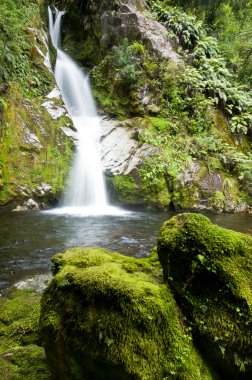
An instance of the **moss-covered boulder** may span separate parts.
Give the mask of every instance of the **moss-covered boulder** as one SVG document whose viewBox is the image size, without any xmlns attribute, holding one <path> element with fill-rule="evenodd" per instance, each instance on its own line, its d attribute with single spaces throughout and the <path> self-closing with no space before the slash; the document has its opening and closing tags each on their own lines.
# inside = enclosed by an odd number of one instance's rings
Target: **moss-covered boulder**
<svg viewBox="0 0 252 380">
<path fill-rule="evenodd" d="M 50 380 L 50 373 L 46 363 L 44 350 L 41 344 L 41 340 L 39 334 L 38 323 L 40 312 L 40 301 L 41 295 L 32 291 L 20 290 L 12 293 L 10 298 L 0 298 L 0 306 L 1 310 L 0 317 L 0 376 L 1 380 L 32 380 L 36 379 L 43 380 Z"/>
<path fill-rule="evenodd" d="M 70 250 L 53 258 L 53 266 L 54 278 L 42 297 L 42 305 L 40 325 L 48 362 L 54 379 L 81 380 L 91 379 L 100 380 L 144 379 L 148 380 L 177 379 L 191 380 L 213 378 L 204 362 L 192 345 L 190 334 L 182 322 L 174 300 L 166 285 L 161 282 L 161 268 L 156 256 L 140 260 L 109 252 L 104 249 L 79 248 Z"/>
<path fill-rule="evenodd" d="M 217 371 L 226 378 L 233 379 L 250 379 L 252 375 L 252 280 L 251 272 L 252 264 L 252 237 L 213 225 L 207 217 L 197 214 L 180 214 L 170 220 L 163 225 L 158 240 L 158 255 L 163 267 L 164 279 L 168 281 L 175 290 L 180 307 L 192 324 L 193 330 L 193 335 Z"/>
</svg>

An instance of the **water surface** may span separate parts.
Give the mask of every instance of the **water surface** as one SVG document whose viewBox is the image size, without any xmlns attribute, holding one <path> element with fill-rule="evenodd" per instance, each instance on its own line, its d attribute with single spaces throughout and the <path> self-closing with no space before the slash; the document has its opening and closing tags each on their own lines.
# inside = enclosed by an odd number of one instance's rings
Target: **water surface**
<svg viewBox="0 0 252 380">
<path fill-rule="evenodd" d="M 0 211 L 0 292 L 20 280 L 27 279 L 37 274 L 50 273 L 51 257 L 56 253 L 71 247 L 91 246 L 102 247 L 131 256 L 140 257 L 147 256 L 152 250 L 155 245 L 158 232 L 164 221 L 172 217 L 175 213 L 133 212 L 120 215 L 94 216 L 85 217 L 65 215 L 57 215 L 40 212 L 17 212 Z M 246 233 L 252 234 L 252 216 L 221 214 L 219 215 L 208 215 L 213 222 L 227 228 Z"/>
</svg>

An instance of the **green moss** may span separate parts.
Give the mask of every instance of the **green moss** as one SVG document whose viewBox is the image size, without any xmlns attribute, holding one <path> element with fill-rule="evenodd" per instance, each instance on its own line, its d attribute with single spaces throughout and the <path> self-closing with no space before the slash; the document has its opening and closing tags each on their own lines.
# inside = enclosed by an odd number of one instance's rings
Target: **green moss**
<svg viewBox="0 0 252 380">
<path fill-rule="evenodd" d="M 111 253 L 103 249 L 80 248 L 70 250 L 53 258 L 55 278 L 42 296 L 41 328 L 47 357 L 54 378 L 82 380 L 92 377 L 97 379 L 173 379 L 178 378 L 182 380 L 212 379 L 210 372 L 192 345 L 190 336 L 185 328 L 181 324 L 175 302 L 166 285 L 160 283 L 160 267 L 155 254 L 149 259 L 137 259 L 125 257 L 117 253 Z"/>
<path fill-rule="evenodd" d="M 88 68 L 92 67 L 98 64 L 102 60 L 101 51 L 99 44 L 99 40 L 94 34 L 86 36 L 84 35 L 77 35 L 76 30 L 77 27 L 75 22 L 74 27 L 74 31 L 67 33 L 63 41 L 63 50 L 65 51 L 74 59 L 82 63 L 82 65 Z M 74 22 L 79 15 L 75 14 L 75 20 L 71 20 Z M 82 19 L 78 17 L 78 22 L 81 23 Z M 82 31 L 82 26 L 80 26 L 80 31 Z M 70 26 L 68 19 L 68 26 Z"/>
<path fill-rule="evenodd" d="M 1 129 L 2 134 L 0 154 L 0 167 L 2 167 L 2 186 L 0 190 L 0 205 L 5 203 L 20 195 L 19 186 L 25 187 L 31 191 L 42 182 L 46 182 L 52 186 L 52 194 L 56 194 L 63 189 L 66 176 L 68 172 L 72 155 L 72 144 L 70 140 L 66 138 L 60 128 L 70 123 L 70 119 L 62 117 L 59 121 L 53 120 L 48 112 L 41 106 L 43 99 L 36 99 L 30 100 L 22 98 L 20 87 L 12 83 L 9 88 L 7 98 L 7 109 L 4 111 Z M 29 136 L 33 134 L 38 138 L 39 144 L 29 142 Z"/>
<path fill-rule="evenodd" d="M 113 192 L 115 195 L 114 196 L 120 203 L 128 205 L 135 204 L 139 204 L 143 203 L 143 199 L 140 188 L 139 187 L 135 182 L 132 176 L 130 175 L 117 175 L 112 178 L 109 183 Z"/>
<path fill-rule="evenodd" d="M 214 195 L 211 200 L 211 202 L 214 208 L 217 208 L 215 209 L 220 210 L 224 208 L 225 203 L 225 199 L 226 199 L 224 194 L 222 193 L 224 192 L 216 191 Z"/>
<path fill-rule="evenodd" d="M 51 378 L 45 361 L 45 355 L 44 350 L 41 346 L 41 340 L 39 334 L 38 323 L 40 312 L 40 302 L 41 296 L 30 291 L 16 291 L 11 294 L 11 299 L 3 298 L 0 301 L 1 310 L 0 321 L 0 371 L 2 380 L 22 380 L 25 378 L 29 380 L 33 380 L 37 378 L 43 380 L 47 380 Z"/>
<path fill-rule="evenodd" d="M 251 357 L 252 329 L 252 282 L 250 273 L 252 262 L 252 237 L 218 227 L 212 224 L 208 218 L 197 214 L 181 214 L 166 222 L 162 228 L 158 240 L 158 255 L 163 267 L 165 280 L 170 282 L 177 293 L 179 303 L 183 311 L 192 322 L 193 332 L 202 348 L 206 351 L 216 368 L 220 367 L 222 374 L 230 375 L 230 377 L 239 376 L 239 369 L 247 371 L 249 377 L 252 369 Z"/>
</svg>

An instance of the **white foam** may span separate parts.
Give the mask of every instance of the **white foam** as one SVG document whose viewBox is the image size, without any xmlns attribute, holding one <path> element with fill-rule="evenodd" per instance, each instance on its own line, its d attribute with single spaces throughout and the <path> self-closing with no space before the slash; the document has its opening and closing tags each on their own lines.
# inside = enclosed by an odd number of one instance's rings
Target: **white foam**
<svg viewBox="0 0 252 380">
<path fill-rule="evenodd" d="M 111 206 L 108 206 L 104 207 L 64 207 L 48 210 L 43 211 L 41 212 L 53 215 L 67 215 L 75 217 L 79 217 L 100 216 L 129 216 L 131 213 L 131 211 L 125 210 L 118 207 Z"/>
</svg>

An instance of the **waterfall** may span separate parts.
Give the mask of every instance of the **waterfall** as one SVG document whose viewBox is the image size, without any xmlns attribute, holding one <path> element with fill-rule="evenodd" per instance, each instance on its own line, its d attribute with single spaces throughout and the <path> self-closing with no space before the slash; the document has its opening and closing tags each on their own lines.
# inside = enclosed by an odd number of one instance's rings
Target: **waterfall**
<svg viewBox="0 0 252 380">
<path fill-rule="evenodd" d="M 64 12 L 56 10 L 52 12 L 49 6 L 49 29 L 52 42 L 57 51 L 57 59 L 55 69 L 55 78 L 62 95 L 62 97 L 68 112 L 78 133 L 79 141 L 69 183 L 64 200 L 63 205 L 68 208 L 86 208 L 93 213 L 97 213 L 102 214 L 108 206 L 100 156 L 99 151 L 100 146 L 99 142 L 101 125 L 89 84 L 88 78 L 78 66 L 66 53 L 61 50 L 61 20 Z"/>
</svg>

